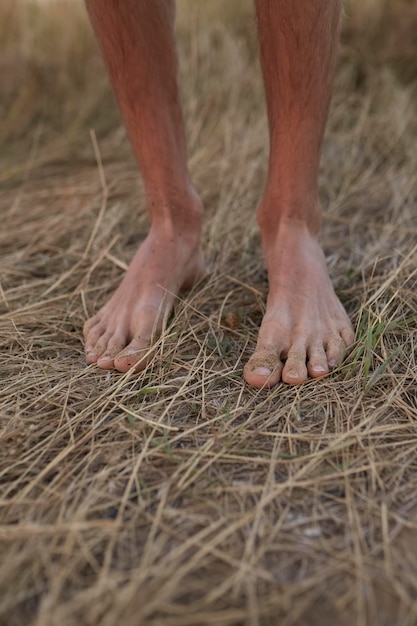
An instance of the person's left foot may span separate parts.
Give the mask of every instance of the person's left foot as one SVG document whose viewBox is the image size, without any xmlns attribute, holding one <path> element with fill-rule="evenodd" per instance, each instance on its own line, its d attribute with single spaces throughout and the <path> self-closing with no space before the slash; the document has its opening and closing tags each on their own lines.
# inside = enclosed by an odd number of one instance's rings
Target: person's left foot
<svg viewBox="0 0 417 626">
<path fill-rule="evenodd" d="M 244 378 L 250 385 L 258 388 L 275 386 L 280 381 L 293 385 L 302 384 L 308 377 L 315 378 L 322 377 L 341 362 L 347 349 L 354 341 L 354 333 L 349 319 L 335 293 L 328 274 L 325 258 L 316 238 L 303 223 L 291 224 L 282 224 L 274 236 L 268 233 L 263 237 L 265 254 L 269 277 L 269 292 L 266 312 L 261 325 L 256 350 L 244 368 Z"/>
</svg>

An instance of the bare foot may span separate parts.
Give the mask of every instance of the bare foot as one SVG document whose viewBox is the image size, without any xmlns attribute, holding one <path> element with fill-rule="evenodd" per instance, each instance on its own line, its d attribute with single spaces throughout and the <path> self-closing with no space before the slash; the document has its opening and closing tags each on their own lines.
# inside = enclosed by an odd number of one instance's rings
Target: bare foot
<svg viewBox="0 0 417 626">
<path fill-rule="evenodd" d="M 316 239 L 303 223 L 280 225 L 277 235 L 264 237 L 264 248 L 269 277 L 269 292 L 266 312 L 261 325 L 256 350 L 245 367 L 244 376 L 248 383 L 257 388 L 274 386 L 281 380 L 289 384 L 296 385 L 305 382 L 308 377 L 317 378 L 326 374 L 343 360 L 346 349 L 355 339 L 350 321 L 335 293 L 328 274 L 324 255 Z"/>
<path fill-rule="evenodd" d="M 147 237 L 140 247 L 119 287 L 106 305 L 93 317 L 85 323 L 84 330 L 86 359 L 88 363 L 96 363 L 102 369 L 115 369 L 124 373 L 132 367 L 137 371 L 144 369 L 151 355 L 153 343 L 161 333 L 164 323 L 171 312 L 175 298 L 181 288 L 188 288 L 204 276 L 204 265 L 200 248 L 200 228 L 193 228 L 192 232 L 164 227 L 152 227 Z"/>
</svg>

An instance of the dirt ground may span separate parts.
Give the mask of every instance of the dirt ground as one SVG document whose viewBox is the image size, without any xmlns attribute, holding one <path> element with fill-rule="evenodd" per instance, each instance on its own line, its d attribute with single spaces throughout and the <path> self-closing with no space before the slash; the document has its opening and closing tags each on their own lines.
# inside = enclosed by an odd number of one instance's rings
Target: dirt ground
<svg viewBox="0 0 417 626">
<path fill-rule="evenodd" d="M 351 2 L 346 5 L 334 97 L 323 152 L 320 186 L 325 216 L 322 240 L 334 284 L 356 327 L 357 343 L 344 364 L 328 378 L 293 388 L 281 384 L 269 392 L 251 389 L 242 382 L 243 365 L 254 347 L 265 302 L 267 284 L 255 215 L 267 167 L 268 137 L 254 21 L 250 0 L 179 0 L 178 27 L 181 76 L 192 175 L 206 208 L 204 246 L 211 273 L 206 281 L 177 301 L 172 320 L 158 343 L 156 358 L 141 375 L 102 372 L 84 363 L 81 325 L 113 292 L 147 227 L 142 185 L 81 3 L 75 1 L 42 5 L 4 0 L 0 8 L 0 68 L 3 82 L 0 99 L 0 347 L 0 626 L 328 626 L 413 626 L 417 624 L 417 114 L 417 3 L 404 0 Z"/>
</svg>

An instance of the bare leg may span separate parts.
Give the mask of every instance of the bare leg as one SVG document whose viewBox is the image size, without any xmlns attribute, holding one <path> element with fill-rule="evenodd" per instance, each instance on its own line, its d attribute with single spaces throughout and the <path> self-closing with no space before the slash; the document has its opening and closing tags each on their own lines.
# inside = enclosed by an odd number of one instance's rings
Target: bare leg
<svg viewBox="0 0 417 626">
<path fill-rule="evenodd" d="M 175 9 L 174 0 L 86 0 L 88 11 L 102 50 L 132 145 L 144 178 L 151 223 L 150 232 L 136 254 L 120 286 L 110 300 L 84 327 L 87 361 L 105 369 L 115 368 L 120 371 L 126 371 L 130 368 L 143 369 L 146 363 L 145 355 L 162 329 L 164 321 L 172 309 L 174 299 L 181 287 L 189 286 L 203 274 L 203 263 L 200 248 L 202 205 L 191 184 L 187 170 L 185 138 L 177 86 L 177 66 L 173 26 Z"/>
<path fill-rule="evenodd" d="M 335 61 L 341 0 L 255 0 L 270 131 L 270 158 L 267 185 L 258 210 L 258 215 L 269 278 L 269 291 L 266 313 L 261 326 L 256 350 L 245 368 L 245 380 L 254 387 L 272 386 L 281 380 L 291 384 L 300 384 L 310 377 L 322 376 L 340 362 L 346 348 L 354 339 L 351 324 L 332 287 L 323 253 L 317 240 L 321 219 L 321 212 L 317 184 L 320 150 L 329 104 Z"/>
</svg>

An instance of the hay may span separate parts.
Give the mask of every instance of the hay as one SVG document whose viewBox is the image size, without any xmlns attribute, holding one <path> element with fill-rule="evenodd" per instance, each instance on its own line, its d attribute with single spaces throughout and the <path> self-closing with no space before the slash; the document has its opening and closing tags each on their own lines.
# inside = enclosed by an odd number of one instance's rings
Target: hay
<svg viewBox="0 0 417 626">
<path fill-rule="evenodd" d="M 10 26 L 0 34 L 8 85 L 2 96 L 4 150 L 1 174 L 0 403 L 1 448 L 0 459 L 0 623 L 8 626 L 143 625 L 173 626 L 222 625 L 414 625 L 417 621 L 417 412 L 416 323 L 417 221 L 415 76 L 409 62 L 417 48 L 403 26 L 417 19 L 416 4 L 369 2 L 347 8 L 333 106 L 324 148 L 320 183 L 326 217 L 322 237 L 335 287 L 357 326 L 357 345 L 345 364 L 327 379 L 292 388 L 282 385 L 267 393 L 242 385 L 242 366 L 254 347 L 267 287 L 254 211 L 261 193 L 267 157 L 267 131 L 253 20 L 249 3 L 231 2 L 222 20 L 218 2 L 180 4 L 179 27 L 182 81 L 193 178 L 206 206 L 205 248 L 212 271 L 211 278 L 176 303 L 173 320 L 160 340 L 155 360 L 142 375 L 106 373 L 84 364 L 81 336 L 83 320 L 103 303 L 115 287 L 147 227 L 141 183 L 80 4 L 60 3 L 49 9 L 3 2 Z M 104 187 L 88 129 L 94 128 L 104 167 Z M 393 32 L 384 40 L 387 24 Z"/>
</svg>

